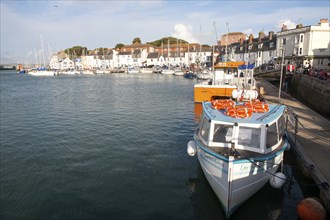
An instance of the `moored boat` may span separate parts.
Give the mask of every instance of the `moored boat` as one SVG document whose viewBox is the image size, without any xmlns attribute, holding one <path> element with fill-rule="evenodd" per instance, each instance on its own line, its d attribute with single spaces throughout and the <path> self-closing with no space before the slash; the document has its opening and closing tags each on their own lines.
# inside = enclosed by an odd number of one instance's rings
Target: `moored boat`
<svg viewBox="0 0 330 220">
<path fill-rule="evenodd" d="M 194 101 L 198 103 L 205 101 L 211 101 L 215 99 L 224 99 L 231 98 L 234 91 L 235 90 L 245 91 L 241 94 L 246 96 L 243 98 L 254 99 L 258 97 L 254 96 L 257 94 L 255 89 L 256 83 L 253 77 L 253 71 L 254 65 L 245 66 L 249 72 L 246 71 L 246 74 L 242 77 L 238 74 L 239 68 L 245 64 L 244 62 L 229 61 L 227 62 L 221 62 L 214 66 L 214 70 L 212 73 L 212 78 L 209 83 L 199 83 L 194 85 Z"/>
<path fill-rule="evenodd" d="M 163 69 L 161 72 L 161 74 L 166 75 L 172 75 L 176 72 L 174 70 L 170 69 Z"/>
<path fill-rule="evenodd" d="M 140 73 L 140 71 L 138 67 L 130 67 L 127 69 L 127 73 L 130 74 L 135 74 Z"/>
<path fill-rule="evenodd" d="M 153 68 L 152 68 L 144 67 L 146 68 L 141 68 L 140 71 L 140 73 L 144 73 L 142 74 L 147 73 L 153 73 Z"/>
<path fill-rule="evenodd" d="M 202 102 L 203 113 L 199 124 L 194 133 L 194 140 L 188 142 L 187 151 L 190 156 L 197 154 L 198 159 L 204 174 L 213 190 L 220 201 L 227 218 L 231 216 L 235 210 L 267 183 L 275 174 L 282 163 L 284 151 L 289 145 L 285 137 L 286 109 L 285 105 L 275 104 L 270 104 L 256 100 L 248 102 L 235 102 L 231 100 L 214 100 L 213 102 Z M 284 184 L 285 178 L 279 178 Z"/>
<path fill-rule="evenodd" d="M 81 71 L 81 74 L 86 75 L 94 75 L 95 74 L 94 71 L 86 69 L 85 69 Z"/>
<path fill-rule="evenodd" d="M 45 68 L 36 68 L 38 69 L 33 69 L 29 71 L 28 70 L 28 74 L 35 76 L 55 76 L 59 75 L 57 71 L 53 70 L 48 70 Z"/>
</svg>

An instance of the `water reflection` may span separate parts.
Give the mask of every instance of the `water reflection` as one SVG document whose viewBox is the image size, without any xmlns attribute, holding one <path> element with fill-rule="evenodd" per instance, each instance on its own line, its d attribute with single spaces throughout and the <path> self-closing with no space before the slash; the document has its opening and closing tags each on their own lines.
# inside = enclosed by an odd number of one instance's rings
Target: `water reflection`
<svg viewBox="0 0 330 220">
<path fill-rule="evenodd" d="M 194 105 L 195 121 L 197 123 L 199 123 L 201 115 L 202 115 L 202 103 L 195 103 Z"/>
</svg>

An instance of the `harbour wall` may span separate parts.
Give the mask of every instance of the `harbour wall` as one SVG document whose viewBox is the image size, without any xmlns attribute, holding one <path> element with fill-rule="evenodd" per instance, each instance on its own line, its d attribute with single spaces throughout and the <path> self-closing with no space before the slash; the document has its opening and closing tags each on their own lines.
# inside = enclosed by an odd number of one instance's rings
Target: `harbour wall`
<svg viewBox="0 0 330 220">
<path fill-rule="evenodd" d="M 321 80 L 317 78 L 306 75 L 301 74 L 297 74 L 292 77 L 290 84 L 291 84 L 290 89 L 290 93 L 295 97 L 314 109 L 321 114 L 330 117 L 330 81 L 325 80 Z"/>
</svg>

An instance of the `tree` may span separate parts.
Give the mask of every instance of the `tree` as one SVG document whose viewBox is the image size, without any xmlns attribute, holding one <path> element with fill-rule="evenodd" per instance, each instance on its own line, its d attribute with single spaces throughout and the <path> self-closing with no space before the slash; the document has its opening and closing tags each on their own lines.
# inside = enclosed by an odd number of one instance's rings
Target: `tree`
<svg viewBox="0 0 330 220">
<path fill-rule="evenodd" d="M 75 46 L 71 48 L 69 48 L 64 50 L 65 53 L 68 54 L 70 59 L 74 59 L 78 57 L 81 57 L 83 54 L 83 50 L 85 54 L 87 50 L 87 48 L 85 47 L 79 46 Z"/>
<path fill-rule="evenodd" d="M 133 39 L 132 44 L 141 44 L 141 39 L 138 37 L 137 37 Z"/>
<path fill-rule="evenodd" d="M 115 49 L 118 50 L 116 49 L 120 50 L 124 45 L 125 47 L 125 45 L 121 43 L 117 43 L 119 44 L 116 44 Z"/>
</svg>

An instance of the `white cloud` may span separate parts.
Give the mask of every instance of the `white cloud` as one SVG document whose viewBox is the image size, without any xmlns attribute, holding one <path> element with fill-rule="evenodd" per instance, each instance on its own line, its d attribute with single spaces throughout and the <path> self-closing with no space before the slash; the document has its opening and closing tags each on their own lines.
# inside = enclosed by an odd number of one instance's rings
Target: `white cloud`
<svg viewBox="0 0 330 220">
<path fill-rule="evenodd" d="M 189 24 L 185 25 L 181 23 L 179 23 L 174 26 L 174 33 L 171 35 L 176 38 L 182 39 L 189 42 L 199 42 L 196 37 L 195 38 L 192 32 L 193 28 L 192 25 Z"/>
<path fill-rule="evenodd" d="M 280 21 L 278 27 L 276 28 L 281 29 L 283 25 L 286 25 L 288 29 L 292 29 L 296 27 L 296 26 L 295 22 L 294 22 L 289 19 L 284 19 Z"/>
</svg>

